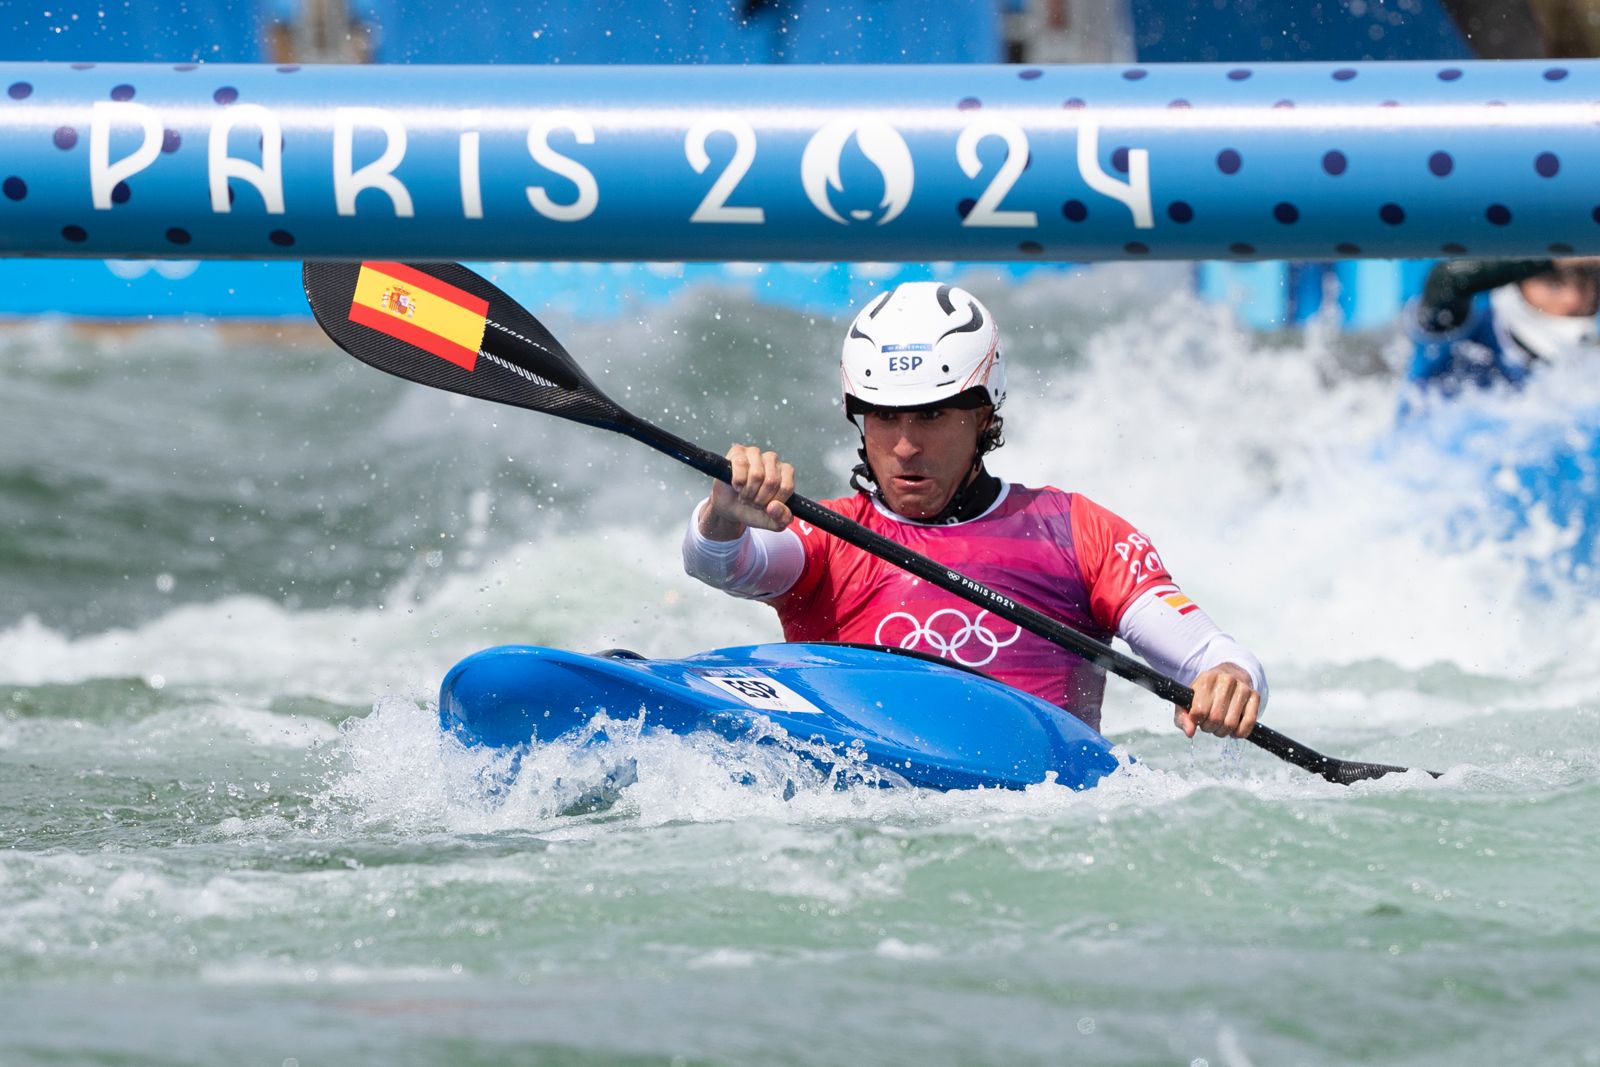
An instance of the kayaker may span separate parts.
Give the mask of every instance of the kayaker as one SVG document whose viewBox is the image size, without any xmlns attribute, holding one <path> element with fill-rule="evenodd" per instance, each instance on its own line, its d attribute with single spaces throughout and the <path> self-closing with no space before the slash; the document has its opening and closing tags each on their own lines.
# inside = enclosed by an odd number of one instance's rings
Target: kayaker
<svg viewBox="0 0 1600 1067">
<path fill-rule="evenodd" d="M 1422 292 L 1403 317 L 1415 349 L 1408 373 L 1409 382 L 1425 394 L 1456 396 L 1466 387 L 1486 388 L 1498 385 L 1521 386 L 1538 367 L 1600 354 L 1600 333 L 1595 316 L 1600 309 L 1600 260 L 1587 258 L 1511 260 L 1456 259 L 1440 262 L 1429 272 Z"/>
<path fill-rule="evenodd" d="M 1079 494 L 1004 482 L 985 468 L 984 456 L 1002 444 L 1005 368 L 994 318 L 976 298 L 958 287 L 914 281 L 874 298 L 851 323 L 841 357 L 845 412 L 862 437 L 850 495 L 821 504 L 1104 642 L 1118 635 L 1153 666 L 1193 687 L 1193 707 L 1176 709 L 1175 723 L 1191 738 L 1197 729 L 1221 736 L 1248 736 L 1268 693 L 1258 658 L 1219 629 L 1176 585 L 1149 539 L 1123 519 Z M 777 610 L 786 639 L 864 642 L 928 652 L 971 666 L 1064 708 L 1098 730 L 1105 678 L 1100 670 L 1036 635 L 794 518 L 784 502 L 794 488 L 794 469 L 772 452 L 737 444 L 728 451 L 733 484 L 717 482 L 692 513 L 682 549 L 688 573 L 733 595 L 766 601 Z"/>
</svg>

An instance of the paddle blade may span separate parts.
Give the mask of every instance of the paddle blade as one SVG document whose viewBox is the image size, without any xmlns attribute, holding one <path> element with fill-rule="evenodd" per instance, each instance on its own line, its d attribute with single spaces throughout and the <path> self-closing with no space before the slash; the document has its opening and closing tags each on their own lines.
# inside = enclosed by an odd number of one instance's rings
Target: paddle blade
<svg viewBox="0 0 1600 1067">
<path fill-rule="evenodd" d="M 629 426 L 631 417 L 603 394 L 542 324 L 505 293 L 471 270 L 454 263 L 367 262 L 305 262 L 302 275 L 306 294 L 318 324 L 342 349 L 382 371 L 431 387 L 518 406 L 609 429 Z"/>
<path fill-rule="evenodd" d="M 1286 761 L 1336 784 L 1348 785 L 1354 782 L 1380 778 L 1390 774 L 1407 774 L 1411 768 L 1391 765 L 1342 760 L 1327 756 L 1306 747 L 1271 728 L 1258 723 L 1247 739 L 1252 743 Z M 1439 772 L 1425 771 L 1435 778 L 1441 777 Z"/>
</svg>

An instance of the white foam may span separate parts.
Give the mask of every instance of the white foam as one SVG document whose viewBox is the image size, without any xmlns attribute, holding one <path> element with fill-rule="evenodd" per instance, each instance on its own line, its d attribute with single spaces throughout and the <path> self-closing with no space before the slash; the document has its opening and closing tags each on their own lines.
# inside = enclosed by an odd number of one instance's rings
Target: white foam
<svg viewBox="0 0 1600 1067">
<path fill-rule="evenodd" d="M 505 643 L 542 643 L 581 648 L 633 645 L 659 655 L 685 654 L 709 643 L 737 644 L 780 637 L 773 613 L 758 605 L 731 601 L 684 576 L 678 561 L 678 532 L 605 530 L 531 540 L 469 571 L 453 575 L 419 600 L 400 587 L 382 607 L 292 610 L 260 598 L 242 596 L 180 606 L 140 626 L 73 638 L 28 617 L 0 633 L 0 683 L 20 685 L 67 684 L 98 678 L 162 678 L 162 685 L 210 685 L 277 695 L 302 694 L 336 702 L 364 705 L 384 693 L 415 697 L 432 694 L 449 665 L 484 646 Z M 607 545 L 626 546 L 627 553 L 607 551 Z"/>
</svg>

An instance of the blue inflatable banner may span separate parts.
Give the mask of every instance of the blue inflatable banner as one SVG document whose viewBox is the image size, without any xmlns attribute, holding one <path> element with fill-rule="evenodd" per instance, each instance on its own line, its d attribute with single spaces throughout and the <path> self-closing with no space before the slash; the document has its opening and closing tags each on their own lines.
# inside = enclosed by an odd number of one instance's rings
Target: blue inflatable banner
<svg viewBox="0 0 1600 1067">
<path fill-rule="evenodd" d="M 398 67 L 0 63 L 0 254 L 92 257 L 747 261 L 796 260 L 1028 260 L 1403 257 L 1600 253 L 1600 194 L 1588 179 L 1600 161 L 1600 61 L 1092 67 Z"/>
</svg>

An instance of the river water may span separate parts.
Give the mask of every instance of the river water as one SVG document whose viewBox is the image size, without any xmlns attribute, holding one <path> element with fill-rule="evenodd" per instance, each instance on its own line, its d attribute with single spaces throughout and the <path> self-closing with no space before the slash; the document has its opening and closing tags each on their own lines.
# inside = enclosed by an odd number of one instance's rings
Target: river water
<svg viewBox="0 0 1600 1067">
<path fill-rule="evenodd" d="M 580 755 L 553 750 L 500 792 L 482 787 L 493 760 L 441 737 L 434 721 L 437 680 L 463 654 L 506 641 L 670 655 L 779 636 L 770 611 L 703 590 L 680 573 L 675 542 L 701 480 L 675 463 L 607 433 L 411 386 L 358 364 L 300 324 L 241 332 L 205 322 L 86 332 L 54 320 L 12 325 L 0 334 L 0 1064 L 1069 1064 L 1600 1064 L 1600 861 L 1595 587 L 1580 535 L 1538 508 L 1513 525 L 1496 519 L 1479 469 L 1391 435 L 1396 387 L 1381 340 L 1252 336 L 1183 293 L 1177 267 L 1115 267 L 1018 283 L 979 271 L 966 279 L 1006 326 L 1013 385 L 1000 473 L 1087 492 L 1150 534 L 1188 593 L 1269 664 L 1272 724 L 1328 754 L 1443 770 L 1333 787 L 1242 744 L 1181 738 L 1158 700 L 1113 679 L 1104 726 L 1139 761 L 1086 794 L 1044 784 L 1019 793 L 765 787 L 739 783 L 738 768 L 784 754 L 692 739 L 633 738 L 640 779 L 604 812 L 567 814 L 553 777 L 582 775 Z M 604 388 L 631 410 L 718 451 L 735 438 L 775 445 L 796 461 L 810 496 L 839 494 L 855 445 L 834 399 L 839 322 L 700 287 L 671 303 L 604 322 L 548 321 Z M 1572 373 L 1496 409 L 1512 426 L 1534 425 L 1600 389 Z"/>
</svg>

